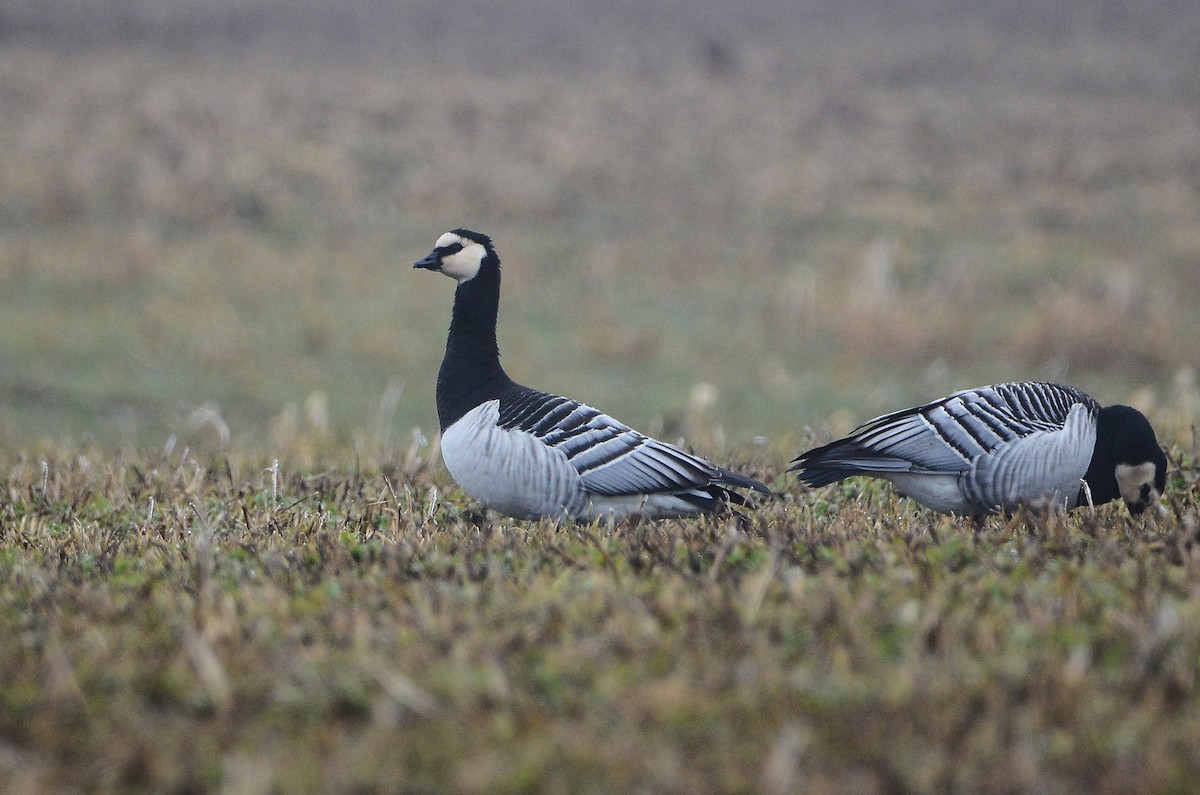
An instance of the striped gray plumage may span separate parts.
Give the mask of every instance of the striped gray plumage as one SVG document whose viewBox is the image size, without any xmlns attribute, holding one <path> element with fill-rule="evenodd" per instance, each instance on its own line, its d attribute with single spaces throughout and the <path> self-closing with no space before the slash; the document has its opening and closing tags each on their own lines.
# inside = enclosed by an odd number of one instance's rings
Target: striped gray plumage
<svg viewBox="0 0 1200 795">
<path fill-rule="evenodd" d="M 528 389 L 500 409 L 499 428 L 529 432 L 549 447 L 562 452 L 581 478 L 583 487 L 588 493 L 609 496 L 695 488 L 707 485 L 722 474 L 720 469 L 675 447 L 645 436 L 591 407 L 571 399 Z"/>
<path fill-rule="evenodd" d="M 864 424 L 847 437 L 800 455 L 792 468 L 806 484 L 816 487 L 858 474 L 889 479 L 900 492 L 937 511 L 971 516 L 1043 501 L 1066 508 L 1075 507 L 1083 497 L 1080 484 L 1086 474 L 1105 501 L 1119 494 L 1113 467 L 1122 464 L 1154 463 L 1150 471 L 1156 498 L 1163 488 L 1166 461 L 1145 418 L 1127 406 L 1104 409 L 1089 395 L 1066 385 L 1038 382 L 1011 382 L 957 392 L 933 403 L 883 415 Z M 1111 466 L 1092 466 L 1099 450 L 1107 455 L 1114 436 L 1117 444 L 1135 448 L 1137 453 L 1117 458 Z M 1098 447 L 1098 428 L 1104 425 L 1105 444 Z M 1115 420 L 1107 424 L 1098 422 L 1102 414 Z M 1135 511 L 1139 500 L 1127 500 Z M 1145 427 L 1129 418 L 1134 414 Z"/>
<path fill-rule="evenodd" d="M 589 406 L 567 398 L 518 386 L 507 395 L 473 409 L 443 432 L 442 453 L 448 469 L 462 488 L 489 507 L 517 518 L 567 515 L 587 520 L 598 517 L 637 514 L 652 518 L 712 511 L 722 502 L 742 503 L 741 497 L 722 488 L 722 484 L 758 489 L 757 482 L 711 464 L 672 445 L 647 437 Z"/>
<path fill-rule="evenodd" d="M 635 514 L 650 517 L 678 516 L 714 510 L 724 504 L 745 502 L 726 485 L 769 493 L 762 483 L 712 464 L 677 447 L 643 435 L 595 409 L 571 399 L 534 390 L 511 381 L 500 366 L 495 331 L 499 289 L 499 263 L 488 237 L 464 229 L 444 234 L 431 254 L 415 265 L 450 275 L 458 281 L 451 327 L 437 389 L 443 460 L 461 488 L 488 507 L 518 518 L 570 516 L 586 520 Z"/>
</svg>

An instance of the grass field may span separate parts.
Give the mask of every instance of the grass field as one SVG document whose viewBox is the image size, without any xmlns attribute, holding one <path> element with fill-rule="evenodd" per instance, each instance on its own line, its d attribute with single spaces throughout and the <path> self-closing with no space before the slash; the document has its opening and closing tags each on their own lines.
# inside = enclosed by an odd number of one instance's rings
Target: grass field
<svg viewBox="0 0 1200 795">
<path fill-rule="evenodd" d="M 1200 5 L 1174 2 L 816 3 L 438 2 L 192 0 L 176 3 L 11 0 L 0 13 L 0 791 L 203 792 L 1190 792 L 1200 774 L 1200 509 L 1197 505 L 1200 300 Z M 433 385 L 449 315 L 452 283 L 411 269 L 442 231 L 463 224 L 494 235 L 505 265 L 499 342 L 516 379 L 573 396 L 772 483 L 781 496 L 732 519 L 565 527 L 485 516 L 456 489 L 438 461 Z M 812 439 L 965 385 L 1049 377 L 1146 410 L 1172 454 L 1168 499 L 1160 516 L 1134 520 L 1114 505 L 1064 518 L 992 520 L 980 527 L 927 513 L 869 481 L 806 492 L 781 471 Z"/>
<path fill-rule="evenodd" d="M 0 551 L 0 787 L 7 791 L 460 792 L 1187 792 L 1199 774 L 1200 526 L 1195 457 L 1173 454 L 1168 506 L 1157 520 L 1136 522 L 1115 506 L 1062 519 L 994 519 L 979 527 L 929 514 L 868 484 L 780 498 L 733 520 L 578 526 L 486 519 L 418 456 L 383 463 L 327 458 L 319 470 L 242 457 L 200 461 L 177 450 L 135 458 L 82 450 L 67 457 L 6 461 Z M 779 469 L 750 460 L 747 469 L 770 480 Z"/>
</svg>

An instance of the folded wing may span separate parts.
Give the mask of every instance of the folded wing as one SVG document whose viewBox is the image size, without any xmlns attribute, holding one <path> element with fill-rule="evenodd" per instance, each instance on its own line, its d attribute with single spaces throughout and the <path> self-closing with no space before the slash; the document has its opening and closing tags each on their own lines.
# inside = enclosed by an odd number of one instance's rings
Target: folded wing
<svg viewBox="0 0 1200 795">
<path fill-rule="evenodd" d="M 531 433 L 549 447 L 561 451 L 580 477 L 588 493 L 605 496 L 619 496 L 698 491 L 697 497 L 711 500 L 710 486 L 722 483 L 765 491 L 766 487 L 752 479 L 727 471 L 676 447 L 645 436 L 600 411 L 571 399 L 532 390 L 525 390 L 508 401 L 501 400 L 499 427 Z"/>
<path fill-rule="evenodd" d="M 1067 386 L 1036 382 L 1015 382 L 961 391 L 933 403 L 884 415 L 865 423 L 845 438 L 802 454 L 792 467 L 809 486 L 819 486 L 857 474 L 884 475 L 891 473 L 950 473 L 971 471 L 980 459 L 1010 448 L 1014 451 L 999 457 L 1010 464 L 999 468 L 1008 476 L 1026 468 L 1025 453 L 1015 454 L 1017 450 L 1029 449 L 1034 459 L 1039 461 L 1048 443 L 1035 440 L 1062 430 L 1073 405 L 1084 403 L 1089 413 L 1098 411 L 1099 406 L 1087 395 Z M 1037 470 L 1041 463 L 1027 464 Z M 1034 442 L 1029 448 L 1022 440 Z"/>
</svg>

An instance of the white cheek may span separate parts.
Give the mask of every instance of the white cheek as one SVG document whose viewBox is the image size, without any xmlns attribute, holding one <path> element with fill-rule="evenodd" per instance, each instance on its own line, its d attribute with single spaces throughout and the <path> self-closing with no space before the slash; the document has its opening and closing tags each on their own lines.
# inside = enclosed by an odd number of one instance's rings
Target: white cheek
<svg viewBox="0 0 1200 795">
<path fill-rule="evenodd" d="M 1119 464 L 1116 469 L 1116 477 L 1122 498 L 1126 501 L 1135 503 L 1141 501 L 1141 487 L 1146 484 L 1150 484 L 1152 494 L 1158 496 L 1154 486 L 1155 466 L 1151 461 L 1138 465 Z"/>
<path fill-rule="evenodd" d="M 471 244 L 450 256 L 443 258 L 441 271 L 445 274 L 454 278 L 461 283 L 469 280 L 478 274 L 485 251 L 480 244 Z"/>
</svg>

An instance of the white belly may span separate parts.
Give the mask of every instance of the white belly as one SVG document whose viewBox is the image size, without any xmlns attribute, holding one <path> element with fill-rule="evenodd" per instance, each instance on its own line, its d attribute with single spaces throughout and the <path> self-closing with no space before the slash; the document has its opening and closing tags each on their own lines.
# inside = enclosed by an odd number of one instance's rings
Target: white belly
<svg viewBox="0 0 1200 795">
<path fill-rule="evenodd" d="M 879 475 L 889 480 L 896 488 L 899 493 L 935 511 L 943 513 L 952 513 L 962 516 L 971 516 L 979 511 L 967 498 L 961 486 L 960 473 L 927 474 L 907 473 L 888 473 Z"/>
</svg>

